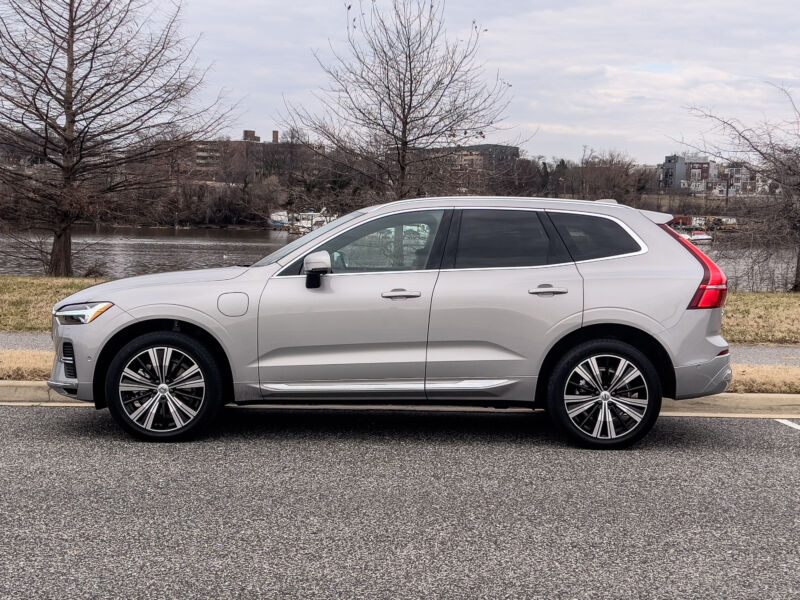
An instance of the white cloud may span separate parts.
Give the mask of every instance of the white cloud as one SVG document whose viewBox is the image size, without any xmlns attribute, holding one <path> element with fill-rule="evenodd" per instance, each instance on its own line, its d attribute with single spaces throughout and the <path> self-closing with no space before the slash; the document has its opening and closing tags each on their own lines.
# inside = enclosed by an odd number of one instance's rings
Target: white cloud
<svg viewBox="0 0 800 600">
<path fill-rule="evenodd" d="M 487 29 L 480 52 L 490 77 L 498 70 L 513 84 L 513 99 L 506 124 L 516 127 L 497 138 L 536 135 L 523 145 L 530 154 L 580 156 L 583 146 L 626 150 L 643 162 L 655 162 L 680 147 L 669 138 L 699 139 L 705 124 L 688 114 L 687 107 L 698 104 L 747 121 L 785 115 L 783 98 L 765 82 L 800 85 L 799 41 L 800 15 L 793 2 L 778 0 L 767 2 L 708 0 L 702 3 L 681 4 L 634 0 L 541 2 L 464 0 L 447 4 L 448 29 L 455 35 L 466 30 L 474 17 Z M 336 0 L 305 0 L 301 2 L 188 0 L 185 17 L 187 33 L 205 32 L 198 49 L 199 59 L 215 63 L 208 88 L 228 87 L 233 97 L 246 96 L 242 125 L 268 134 L 282 105 L 282 95 L 313 103 L 311 92 L 325 83 L 311 51 L 318 48 L 326 56 L 329 39 L 335 44 L 343 39 L 346 15 L 343 3 Z"/>
</svg>

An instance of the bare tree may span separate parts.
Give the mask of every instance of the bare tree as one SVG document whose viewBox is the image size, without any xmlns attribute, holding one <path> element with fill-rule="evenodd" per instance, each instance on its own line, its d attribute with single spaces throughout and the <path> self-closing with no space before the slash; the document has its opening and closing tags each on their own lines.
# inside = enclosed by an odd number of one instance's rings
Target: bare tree
<svg viewBox="0 0 800 600">
<path fill-rule="evenodd" d="M 330 84 L 316 95 L 323 110 L 318 114 L 301 106 L 288 104 L 287 128 L 307 130 L 313 142 L 326 146 L 328 156 L 367 177 L 385 195 L 401 198 L 425 192 L 421 187 L 426 177 L 441 167 L 441 162 L 459 146 L 483 138 L 498 127 L 507 106 L 509 85 L 498 77 L 487 83 L 476 55 L 483 31 L 475 21 L 465 39 L 448 38 L 444 24 L 443 3 L 436 0 L 392 0 L 383 4 L 372 2 L 347 7 L 348 15 L 346 54 L 332 49 L 334 60 L 328 65 L 318 53 L 314 53 Z"/>
<path fill-rule="evenodd" d="M 193 104 L 205 74 L 193 61 L 194 44 L 182 37 L 179 31 L 180 4 L 168 4 L 169 8 L 152 0 L 5 0 L 0 11 L 0 148 L 18 159 L 0 163 L 0 180 L 37 207 L 36 219 L 30 225 L 53 232 L 47 272 L 52 275 L 72 275 L 71 227 L 79 219 L 107 214 L 118 194 L 152 186 L 154 170 L 137 168 L 150 161 L 165 160 L 176 147 L 215 134 L 225 123 L 230 111 L 223 108 L 219 98 L 201 107 Z M 164 183 L 169 180 L 169 171 L 165 169 Z"/>
<path fill-rule="evenodd" d="M 694 147 L 735 166 L 745 168 L 764 187 L 759 195 L 737 200 L 736 212 L 748 221 L 743 238 L 749 241 L 751 254 L 767 248 L 769 257 L 773 259 L 788 248 L 793 249 L 794 273 L 787 286 L 794 292 L 800 292 L 800 109 L 789 89 L 775 86 L 787 101 L 789 116 L 782 120 L 764 120 L 755 124 L 746 124 L 738 119 L 718 115 L 707 109 L 693 108 L 692 113 L 712 123 L 712 133 L 724 141 L 719 143 L 709 142 Z M 758 271 L 765 270 L 762 260 L 753 268 Z"/>
</svg>

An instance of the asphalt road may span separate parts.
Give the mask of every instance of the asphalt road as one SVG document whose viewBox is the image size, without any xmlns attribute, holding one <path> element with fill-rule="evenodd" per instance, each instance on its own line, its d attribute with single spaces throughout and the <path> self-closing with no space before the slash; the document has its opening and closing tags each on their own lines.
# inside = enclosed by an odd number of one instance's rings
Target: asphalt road
<svg viewBox="0 0 800 600">
<path fill-rule="evenodd" d="M 106 412 L 88 408 L 0 407 L 0 598 L 124 597 L 129 598 L 701 598 L 799 598 L 800 590 L 800 431 L 772 420 L 662 418 L 645 441 L 629 451 L 603 452 L 575 449 L 552 435 L 542 414 L 323 411 L 297 412 L 257 409 L 225 409 L 219 430 L 203 441 L 174 445 L 135 442 L 119 432 Z"/>
</svg>

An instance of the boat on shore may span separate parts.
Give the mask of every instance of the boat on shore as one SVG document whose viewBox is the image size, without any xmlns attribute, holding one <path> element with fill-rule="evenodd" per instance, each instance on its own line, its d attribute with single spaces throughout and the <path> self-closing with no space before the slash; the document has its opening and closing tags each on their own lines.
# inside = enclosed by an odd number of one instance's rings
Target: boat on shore
<svg viewBox="0 0 800 600">
<path fill-rule="evenodd" d="M 713 241 L 713 236 L 708 233 L 708 232 L 700 230 L 697 230 L 689 232 L 682 231 L 678 232 L 681 237 L 689 241 L 693 244 L 698 245 L 702 245 L 711 244 Z"/>
</svg>

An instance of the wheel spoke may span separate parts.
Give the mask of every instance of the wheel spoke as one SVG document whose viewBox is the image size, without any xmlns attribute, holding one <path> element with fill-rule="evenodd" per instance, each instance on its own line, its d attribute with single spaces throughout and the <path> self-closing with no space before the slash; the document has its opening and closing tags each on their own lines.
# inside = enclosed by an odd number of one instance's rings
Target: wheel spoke
<svg viewBox="0 0 800 600">
<path fill-rule="evenodd" d="M 613 416 L 610 409 L 608 402 L 606 402 L 603 407 L 605 412 L 607 425 L 608 433 L 609 438 L 613 438 L 617 437 L 615 429 L 613 422 Z"/>
<path fill-rule="evenodd" d="M 596 357 L 592 357 L 588 359 L 591 372 L 594 378 L 599 390 L 603 390 L 603 382 L 601 373 L 599 367 L 597 363 Z"/>
<path fill-rule="evenodd" d="M 614 376 L 609 384 L 609 389 L 614 389 L 620 379 L 626 370 L 630 363 L 626 360 L 621 358 L 619 362 L 616 370 Z"/>
<path fill-rule="evenodd" d="M 148 412 L 144 425 L 145 429 L 152 429 L 155 416 L 160 404 L 158 401 L 155 401 Z M 157 400 L 162 397 L 159 393 Z"/>
<path fill-rule="evenodd" d="M 181 375 L 171 382 L 167 382 L 171 388 L 180 387 L 178 384 L 182 383 L 195 374 L 200 372 L 199 368 L 196 364 L 192 364 L 192 366 L 186 369 Z"/>
<path fill-rule="evenodd" d="M 152 348 L 148 350 L 148 354 L 150 358 L 152 367 L 154 371 L 159 383 L 164 383 L 164 378 L 162 372 L 161 374 L 160 362 L 157 356 L 157 352 L 158 348 Z"/>
<path fill-rule="evenodd" d="M 170 362 L 173 351 L 173 349 L 169 347 L 164 349 L 163 359 L 161 369 L 162 382 L 166 382 L 168 378 Z"/>
<path fill-rule="evenodd" d="M 594 388 L 597 393 L 603 392 L 602 387 L 599 383 L 595 381 L 593 376 L 588 372 L 584 369 L 583 365 L 579 365 L 579 366 L 575 368 L 575 372 Z"/>
<path fill-rule="evenodd" d="M 135 372 L 129 367 L 126 367 L 123 371 L 123 377 L 126 377 L 135 381 L 142 385 L 147 386 L 151 389 L 156 389 L 157 384 L 147 379 Z"/>
<path fill-rule="evenodd" d="M 120 391 L 152 391 L 156 389 L 156 386 L 151 384 L 133 383 L 122 383 L 118 386 Z"/>
<path fill-rule="evenodd" d="M 191 418 L 196 416 L 197 412 L 191 408 L 178 398 L 171 393 L 167 393 L 167 397 L 176 407 L 182 411 Z"/>
<path fill-rule="evenodd" d="M 564 396 L 565 402 L 578 402 L 588 400 L 593 398 L 597 398 L 600 396 L 590 394 L 580 395 L 570 395 L 568 394 Z"/>
<path fill-rule="evenodd" d="M 167 402 L 167 406 L 177 427 L 181 427 L 185 424 L 183 420 L 180 415 L 180 412 L 174 404 L 171 396 L 167 393 L 166 398 Z"/>
<path fill-rule="evenodd" d="M 639 370 L 631 365 L 631 370 L 623 377 L 612 387 L 608 390 L 612 393 L 619 389 L 624 387 L 630 383 L 636 378 L 642 376 Z"/>
<path fill-rule="evenodd" d="M 160 394 L 156 393 L 155 395 L 150 398 L 145 402 L 135 411 L 129 415 L 132 421 L 138 421 L 139 417 L 149 409 L 155 404 L 156 404 L 160 397 Z"/>
<path fill-rule="evenodd" d="M 638 424 L 641 420 L 643 415 L 640 415 L 624 405 L 620 403 L 615 399 L 611 400 L 611 401 L 619 411 L 620 410 L 631 418 Z"/>
<path fill-rule="evenodd" d="M 646 409 L 648 405 L 648 400 L 644 399 L 626 398 L 618 396 L 612 396 L 611 399 L 618 403 L 622 403 L 628 405 L 639 408 Z"/>
<path fill-rule="evenodd" d="M 601 406 L 601 410 L 598 411 L 597 419 L 596 419 L 594 428 L 591 435 L 597 438 L 601 436 L 602 426 L 604 421 L 605 415 L 605 411 Z"/>
<path fill-rule="evenodd" d="M 188 389 L 195 388 L 204 387 L 204 381 L 202 377 L 198 379 L 192 380 L 170 385 L 170 389 Z"/>
<path fill-rule="evenodd" d="M 600 397 L 595 397 L 573 408 L 568 410 L 568 415 L 572 418 L 581 413 L 596 405 Z"/>
</svg>

